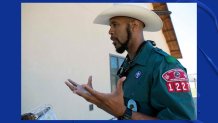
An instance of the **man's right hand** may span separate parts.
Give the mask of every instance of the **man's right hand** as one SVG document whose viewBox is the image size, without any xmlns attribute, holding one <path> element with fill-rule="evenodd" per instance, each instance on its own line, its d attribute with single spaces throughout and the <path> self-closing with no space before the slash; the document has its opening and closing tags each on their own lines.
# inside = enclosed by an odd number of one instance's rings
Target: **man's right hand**
<svg viewBox="0 0 218 123">
<path fill-rule="evenodd" d="M 124 104 L 123 94 L 123 90 L 122 87 L 124 80 L 125 82 L 126 77 L 123 77 L 118 80 L 117 84 L 117 88 L 111 93 L 101 93 L 97 91 L 92 88 L 92 77 L 89 77 L 88 82 L 87 84 L 81 85 L 76 85 L 74 81 L 68 79 L 69 82 L 65 82 L 65 83 L 73 92 L 87 100 L 87 101 L 92 103 L 96 105 L 100 108 L 109 113 L 117 117 L 121 116 L 124 114 L 126 107 Z M 85 88 L 85 92 L 84 90 Z"/>
</svg>

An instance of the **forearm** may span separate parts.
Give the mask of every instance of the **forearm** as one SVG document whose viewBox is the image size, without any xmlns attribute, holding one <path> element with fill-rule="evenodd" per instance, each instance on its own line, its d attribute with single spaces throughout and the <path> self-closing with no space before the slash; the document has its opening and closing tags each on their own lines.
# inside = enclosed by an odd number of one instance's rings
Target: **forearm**
<svg viewBox="0 0 218 123">
<path fill-rule="evenodd" d="M 137 112 L 132 112 L 132 116 L 131 119 L 134 120 L 158 120 L 158 118 L 150 116 Z"/>
</svg>

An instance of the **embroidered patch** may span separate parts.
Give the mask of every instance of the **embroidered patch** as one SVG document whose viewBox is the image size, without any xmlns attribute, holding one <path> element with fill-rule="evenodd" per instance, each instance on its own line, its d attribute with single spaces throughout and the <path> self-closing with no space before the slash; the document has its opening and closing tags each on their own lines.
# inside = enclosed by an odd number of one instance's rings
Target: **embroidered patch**
<svg viewBox="0 0 218 123">
<path fill-rule="evenodd" d="M 130 99 L 127 104 L 127 107 L 133 111 L 137 112 L 137 106 L 136 102 L 132 99 Z"/>
<path fill-rule="evenodd" d="M 166 85 L 169 92 L 190 92 L 190 87 L 189 82 L 166 82 Z"/>
<path fill-rule="evenodd" d="M 135 75 L 135 79 L 136 77 L 137 79 L 141 77 L 142 73 L 141 71 L 137 71 Z"/>
<path fill-rule="evenodd" d="M 181 69 L 173 69 L 166 71 L 162 76 L 163 79 L 168 82 L 184 81 L 188 81 L 188 78 L 185 72 Z"/>
<path fill-rule="evenodd" d="M 166 81 L 166 85 L 169 92 L 189 92 L 190 90 L 190 86 L 188 80 L 187 74 L 181 69 L 172 69 L 170 70 L 169 70 L 162 75 L 162 78 Z"/>
</svg>

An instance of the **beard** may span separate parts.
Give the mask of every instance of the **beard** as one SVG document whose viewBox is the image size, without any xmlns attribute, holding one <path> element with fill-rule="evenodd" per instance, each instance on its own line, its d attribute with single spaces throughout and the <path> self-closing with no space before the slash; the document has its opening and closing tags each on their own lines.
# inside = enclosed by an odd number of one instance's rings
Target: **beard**
<svg viewBox="0 0 218 123">
<path fill-rule="evenodd" d="M 127 35 L 127 39 L 124 43 L 120 43 L 122 42 L 118 39 L 117 38 L 117 42 L 121 44 L 121 46 L 117 48 L 116 47 L 116 52 L 120 53 L 121 54 L 126 50 L 128 49 L 128 45 L 132 35 L 130 30 L 130 26 L 128 23 L 126 30 Z"/>
</svg>

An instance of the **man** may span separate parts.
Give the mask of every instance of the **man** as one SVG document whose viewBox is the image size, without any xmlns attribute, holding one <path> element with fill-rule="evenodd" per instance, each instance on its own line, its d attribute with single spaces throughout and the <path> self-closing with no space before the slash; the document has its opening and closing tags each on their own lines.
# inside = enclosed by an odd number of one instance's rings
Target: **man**
<svg viewBox="0 0 218 123">
<path fill-rule="evenodd" d="M 72 91 L 85 99 L 89 102 L 93 103 L 105 111 L 113 115 L 119 119 L 146 120 L 165 119 L 163 120 L 173 119 L 182 120 L 180 119 L 188 120 L 192 120 L 196 119 L 196 115 L 193 101 L 189 86 L 186 70 L 177 60 L 160 49 L 153 47 L 150 41 L 144 41 L 143 31 L 159 31 L 162 27 L 162 22 L 158 15 L 151 11 L 144 8 L 130 5 L 116 5 L 111 8 L 106 10 L 96 17 L 93 23 L 99 24 L 110 25 L 109 33 L 117 52 L 119 53 L 128 52 L 126 58 L 118 72 L 119 79 L 117 84 L 117 88 L 111 93 L 102 93 L 97 91 L 92 88 L 92 77 L 90 76 L 87 84 L 81 85 L 76 84 L 75 82 L 69 79 L 65 83 Z"/>
</svg>

